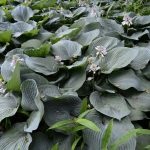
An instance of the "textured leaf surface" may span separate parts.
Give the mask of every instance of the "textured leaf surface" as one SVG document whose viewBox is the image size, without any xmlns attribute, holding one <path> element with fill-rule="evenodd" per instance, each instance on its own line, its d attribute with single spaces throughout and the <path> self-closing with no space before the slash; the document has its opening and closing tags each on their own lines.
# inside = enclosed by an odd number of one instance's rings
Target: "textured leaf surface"
<svg viewBox="0 0 150 150">
<path fill-rule="evenodd" d="M 32 132 L 32 131 L 37 129 L 42 118 L 44 113 L 44 106 L 41 100 L 40 101 L 40 97 L 37 86 L 35 81 L 31 79 L 24 81 L 21 86 L 22 94 L 22 99 L 21 104 L 24 110 L 28 111 L 32 111 L 31 115 L 30 116 L 27 121 L 27 125 L 25 127 L 25 131 L 28 132 Z"/>
<path fill-rule="evenodd" d="M 13 127 L 0 137 L 0 149 L 5 150 L 16 150 L 14 149 L 28 150 L 30 144 L 32 140 L 31 135 L 28 133 L 24 132 L 24 127 L 25 123 L 17 123 L 19 124 L 15 124 Z"/>
<path fill-rule="evenodd" d="M 133 59 L 138 55 L 138 50 L 134 48 L 118 47 L 116 48 L 115 48 L 109 52 L 108 53 L 104 58 L 102 58 L 100 66 L 102 71 L 102 73 L 108 74 L 117 69 L 119 69 L 125 67 L 129 64 L 130 64 Z"/>
<path fill-rule="evenodd" d="M 53 45 L 52 46 L 53 51 L 52 51 L 55 56 L 60 56 L 62 60 L 67 60 L 73 57 L 80 56 L 81 54 L 81 50 L 82 46 L 76 42 L 71 41 L 67 40 L 62 40 Z"/>
<path fill-rule="evenodd" d="M 14 95 L 9 93 L 7 96 L 0 96 L 0 107 L 1 105 L 0 110 L 0 122 L 5 118 L 12 116 L 15 114 L 19 106 L 20 102 L 19 98 L 15 97 Z"/>
<path fill-rule="evenodd" d="M 56 73 L 58 71 L 58 67 L 57 63 L 53 57 L 40 58 L 36 57 L 27 57 L 25 60 L 26 63 L 29 68 L 36 72 L 41 73 L 45 75 L 50 75 Z"/>
<path fill-rule="evenodd" d="M 129 110 L 125 101 L 123 97 L 117 94 L 113 94 L 101 95 L 97 92 L 93 92 L 90 96 L 90 101 L 94 108 L 98 111 L 105 115 L 109 116 L 110 117 L 117 118 L 115 119 L 122 120 L 120 119 L 130 114 L 130 110 Z"/>
</svg>

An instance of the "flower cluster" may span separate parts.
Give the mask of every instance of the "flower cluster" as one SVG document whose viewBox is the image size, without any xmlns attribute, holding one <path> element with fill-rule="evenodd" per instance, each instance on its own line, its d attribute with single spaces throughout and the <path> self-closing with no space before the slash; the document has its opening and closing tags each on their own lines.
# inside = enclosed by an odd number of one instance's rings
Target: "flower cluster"
<svg viewBox="0 0 150 150">
<path fill-rule="evenodd" d="M 96 53 L 97 56 L 99 56 L 99 55 L 103 57 L 106 55 L 107 55 L 107 49 L 103 46 L 96 46 L 95 48 L 97 52 Z"/>
<path fill-rule="evenodd" d="M 10 65 L 13 69 L 14 70 L 17 62 L 19 61 L 20 62 L 24 62 L 24 59 L 19 57 L 20 56 L 15 55 L 14 54 L 11 62 Z"/>
<path fill-rule="evenodd" d="M 132 18 L 130 16 L 126 15 L 123 17 L 123 20 L 122 25 L 124 25 L 131 26 L 132 24 Z"/>
<path fill-rule="evenodd" d="M 61 64 L 63 64 L 62 59 L 60 56 L 55 56 L 55 60 Z"/>
<path fill-rule="evenodd" d="M 93 72 L 94 75 L 98 69 L 99 71 L 100 67 L 99 66 L 93 63 L 90 65 L 90 69 L 89 72 Z"/>
<path fill-rule="evenodd" d="M 5 86 L 5 82 L 0 79 L 0 94 L 4 94 L 6 90 Z"/>
</svg>

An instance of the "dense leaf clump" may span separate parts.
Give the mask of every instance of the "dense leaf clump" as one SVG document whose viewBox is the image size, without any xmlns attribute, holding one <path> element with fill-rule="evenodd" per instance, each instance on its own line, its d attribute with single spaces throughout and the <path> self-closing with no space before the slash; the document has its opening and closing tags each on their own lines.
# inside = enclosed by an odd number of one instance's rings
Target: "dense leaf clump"
<svg viewBox="0 0 150 150">
<path fill-rule="evenodd" d="M 148 119 L 150 118 L 150 14 L 142 15 L 137 14 L 139 11 L 131 12 L 131 7 L 135 8 L 134 1 L 122 1 L 102 0 L 98 1 L 94 0 L 84 1 L 82 0 L 76 1 L 36 0 L 0 0 L 0 54 L 1 58 L 0 95 L 0 150 L 141 150 L 145 148 L 150 149 L 150 123 Z M 139 4 L 140 9 L 144 5 L 149 5 L 149 2 Z M 125 10 L 122 9 L 122 6 L 128 5 Z"/>
</svg>

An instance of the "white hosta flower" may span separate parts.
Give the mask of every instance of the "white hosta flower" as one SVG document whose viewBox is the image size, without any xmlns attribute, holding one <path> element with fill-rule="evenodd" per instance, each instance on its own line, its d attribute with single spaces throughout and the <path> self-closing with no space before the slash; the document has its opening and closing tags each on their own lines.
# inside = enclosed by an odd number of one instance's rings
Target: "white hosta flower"
<svg viewBox="0 0 150 150">
<path fill-rule="evenodd" d="M 101 55 L 103 58 L 106 54 L 107 56 L 107 49 L 103 46 L 96 46 L 95 48 L 97 52 L 96 53 L 97 56 Z"/>
<path fill-rule="evenodd" d="M 134 24 L 132 22 L 132 18 L 130 16 L 126 15 L 123 17 L 123 20 L 122 25 L 132 26 L 130 25 Z"/>
<path fill-rule="evenodd" d="M 97 12 L 95 7 L 93 7 L 91 8 L 90 17 L 97 17 Z"/>
<path fill-rule="evenodd" d="M 62 61 L 62 58 L 59 56 L 55 56 L 55 60 L 61 64 L 62 64 L 64 63 L 60 61 Z"/>
<path fill-rule="evenodd" d="M 93 57 L 89 57 L 88 59 L 88 63 L 91 64 L 93 63 L 94 59 Z"/>
<path fill-rule="evenodd" d="M 89 77 L 88 76 L 87 81 L 89 81 L 93 80 L 93 77 Z"/>
<path fill-rule="evenodd" d="M 24 59 L 19 57 L 20 56 L 13 55 L 13 56 L 12 60 L 10 64 L 14 71 L 17 61 L 18 62 L 19 60 L 20 63 L 24 62 Z"/>
<path fill-rule="evenodd" d="M 5 83 L 4 81 L 0 80 L 0 94 L 4 94 L 6 90 Z"/>
<path fill-rule="evenodd" d="M 99 66 L 93 63 L 93 64 L 90 65 L 90 69 L 89 72 L 91 72 L 91 71 L 95 74 L 98 69 L 99 71 L 100 67 Z"/>
</svg>

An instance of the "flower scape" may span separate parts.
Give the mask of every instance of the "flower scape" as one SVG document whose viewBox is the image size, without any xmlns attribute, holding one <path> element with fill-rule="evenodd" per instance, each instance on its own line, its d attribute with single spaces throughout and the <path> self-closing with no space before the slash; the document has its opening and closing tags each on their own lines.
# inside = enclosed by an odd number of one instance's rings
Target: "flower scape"
<svg viewBox="0 0 150 150">
<path fill-rule="evenodd" d="M 139 150 L 150 149 L 150 43 L 150 14 L 143 7 L 148 8 L 148 1 L 122 0 L 70 0 L 66 1 L 60 0 L 0 0 L 0 55 L 1 61 L 0 66 L 1 70 L 0 81 L 0 150 Z M 144 10 L 141 13 L 140 9 Z"/>
</svg>

